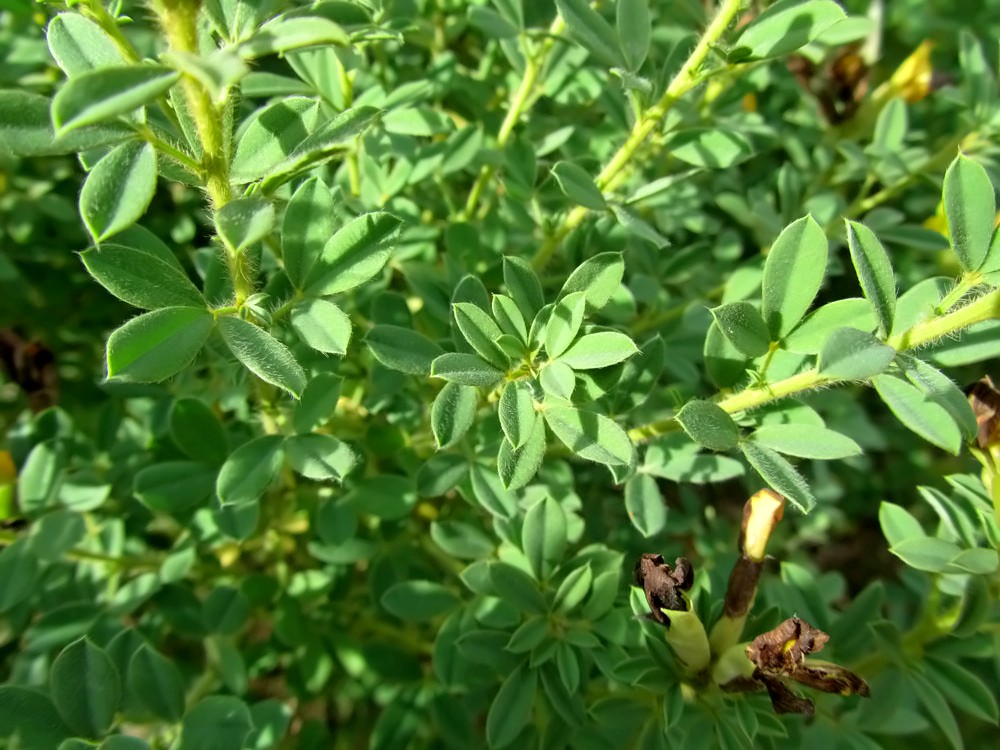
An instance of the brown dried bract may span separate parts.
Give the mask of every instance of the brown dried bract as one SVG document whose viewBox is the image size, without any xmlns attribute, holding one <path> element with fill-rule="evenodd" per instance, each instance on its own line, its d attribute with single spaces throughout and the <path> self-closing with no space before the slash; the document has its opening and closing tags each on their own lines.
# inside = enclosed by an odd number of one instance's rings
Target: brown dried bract
<svg viewBox="0 0 1000 750">
<path fill-rule="evenodd" d="M 827 634 L 797 617 L 788 619 L 772 630 L 757 637 L 746 648 L 748 658 L 759 668 L 768 673 L 779 673 L 790 674 L 802 663 L 806 655 L 820 651 L 829 639 Z"/>
<path fill-rule="evenodd" d="M 643 588 L 651 613 L 651 619 L 669 628 L 670 620 L 661 610 L 688 611 L 688 605 L 682 593 L 690 588 L 693 583 L 693 568 L 688 558 L 678 557 L 673 568 L 664 561 L 662 555 L 650 553 L 641 555 L 634 568 L 633 575 L 635 584 Z"/>
<path fill-rule="evenodd" d="M 806 655 L 822 650 L 829 638 L 827 634 L 799 618 L 789 618 L 772 630 L 757 637 L 746 648 L 746 655 L 756 667 L 752 678 L 761 682 L 767 689 L 776 713 L 801 713 L 811 715 L 814 708 L 812 702 L 795 694 L 782 680 L 786 677 L 809 687 L 826 692 L 867 697 L 871 693 L 864 679 L 844 667 L 828 662 L 806 662 Z"/>
<path fill-rule="evenodd" d="M 979 428 L 977 438 L 977 444 L 982 449 L 986 449 L 992 444 L 1000 443 L 1000 394 L 990 377 L 986 376 L 972 386 L 968 392 L 968 397 Z"/>
</svg>

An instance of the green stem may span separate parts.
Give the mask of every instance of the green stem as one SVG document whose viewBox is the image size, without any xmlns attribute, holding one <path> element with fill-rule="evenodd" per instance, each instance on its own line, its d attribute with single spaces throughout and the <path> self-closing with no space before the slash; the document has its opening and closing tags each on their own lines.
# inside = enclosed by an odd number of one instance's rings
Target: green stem
<svg viewBox="0 0 1000 750">
<path fill-rule="evenodd" d="M 189 155 L 156 135 L 153 130 L 143 125 L 138 128 L 137 131 L 141 138 L 153 146 L 158 151 L 170 157 L 195 174 L 201 173 L 202 166 Z"/>
<path fill-rule="evenodd" d="M 900 352 L 915 349 L 984 321 L 1000 318 L 1000 289 L 995 289 L 977 300 L 952 312 L 917 324 L 903 333 L 890 337 L 886 343 Z M 747 411 L 792 395 L 843 381 L 820 374 L 815 367 L 806 371 L 759 388 L 749 388 L 717 401 L 718 405 L 729 414 Z M 628 434 L 634 442 L 640 442 L 678 430 L 680 426 L 675 417 L 670 417 L 633 428 Z"/>
<path fill-rule="evenodd" d="M 138 571 L 155 571 L 160 568 L 162 560 L 152 557 L 118 557 L 80 548 L 72 548 L 63 553 L 64 559 L 81 562 L 103 563 L 119 570 Z M 11 545 L 20 538 L 16 532 L 5 530 L 0 530 L 0 545 Z"/>
<path fill-rule="evenodd" d="M 203 156 L 200 167 L 212 209 L 217 211 L 232 199 L 232 190 L 229 178 L 229 155 L 224 134 L 223 113 L 226 105 L 216 106 L 209 91 L 196 79 L 186 75 L 181 80 L 183 90 L 202 145 Z M 199 4 L 196 0 L 155 0 L 154 7 L 171 51 L 194 55 L 199 54 L 197 24 Z M 252 272 L 246 254 L 226 250 L 228 270 L 233 282 L 237 306 L 241 306 L 253 291 Z"/>
<path fill-rule="evenodd" d="M 661 124 L 665 116 L 679 99 L 698 85 L 705 77 L 700 70 L 711 50 L 719 41 L 725 31 L 741 9 L 744 0 L 724 0 L 722 6 L 681 68 L 671 81 L 661 99 L 637 120 L 627 140 L 612 157 L 595 179 L 595 183 L 602 192 L 615 189 L 627 175 L 627 169 L 638 151 L 649 139 Z M 576 207 L 566 215 L 562 221 L 543 243 L 533 259 L 533 264 L 536 269 L 544 267 L 566 236 L 582 222 L 589 212 L 588 208 Z"/>
<path fill-rule="evenodd" d="M 123 34 L 115 19 L 106 9 L 100 0 L 87 0 L 77 7 L 81 14 L 93 21 L 112 39 L 119 52 L 128 64 L 139 64 L 142 58 Z"/>
<path fill-rule="evenodd" d="M 496 141 L 498 149 L 503 149 L 509 140 L 517 124 L 524 113 L 530 106 L 539 78 L 557 38 L 565 28 L 565 23 L 561 16 L 557 16 L 548 29 L 548 36 L 534 54 L 528 53 L 527 48 L 528 41 L 522 36 L 526 59 L 525 70 L 519 85 L 512 98 L 506 114 L 497 135 Z M 484 189 L 494 176 L 496 168 L 492 165 L 484 165 L 470 191 L 463 214 L 463 219 L 468 220 L 474 216 Z"/>
</svg>

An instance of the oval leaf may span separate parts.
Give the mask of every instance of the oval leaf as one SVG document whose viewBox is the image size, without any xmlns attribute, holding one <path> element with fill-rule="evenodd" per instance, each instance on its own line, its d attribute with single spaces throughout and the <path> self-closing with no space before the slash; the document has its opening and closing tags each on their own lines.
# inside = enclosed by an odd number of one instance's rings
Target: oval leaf
<svg viewBox="0 0 1000 750">
<path fill-rule="evenodd" d="M 237 359 L 264 381 L 282 388 L 298 399 L 306 384 L 305 373 L 292 354 L 285 346 L 259 327 L 237 317 L 231 316 L 223 316 L 218 319 L 219 330 L 227 345 Z"/>
</svg>

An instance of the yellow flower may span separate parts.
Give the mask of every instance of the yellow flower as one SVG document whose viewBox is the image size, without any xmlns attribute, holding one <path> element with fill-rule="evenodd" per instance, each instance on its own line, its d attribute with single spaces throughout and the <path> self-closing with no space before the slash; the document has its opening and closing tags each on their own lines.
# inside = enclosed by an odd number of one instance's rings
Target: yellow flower
<svg viewBox="0 0 1000 750">
<path fill-rule="evenodd" d="M 918 101 L 926 97 L 931 91 L 933 71 L 930 56 L 934 43 L 925 39 L 897 69 L 889 80 L 888 85 L 890 89 L 889 97 L 898 96 L 910 103 Z"/>
</svg>

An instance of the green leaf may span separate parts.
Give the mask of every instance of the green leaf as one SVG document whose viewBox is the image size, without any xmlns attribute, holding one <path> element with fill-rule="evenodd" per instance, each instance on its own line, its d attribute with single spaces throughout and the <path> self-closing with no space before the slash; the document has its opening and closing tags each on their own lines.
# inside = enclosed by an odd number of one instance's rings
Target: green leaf
<svg viewBox="0 0 1000 750">
<path fill-rule="evenodd" d="M 130 141 L 117 146 L 97 163 L 85 180 L 80 196 L 79 208 L 82 217 L 92 237 L 98 243 L 135 223 L 146 211 L 155 193 L 157 174 L 156 154 L 151 144 L 135 141 Z"/>
<path fill-rule="evenodd" d="M 632 340 L 626 335 L 618 332 L 599 332 L 582 336 L 570 345 L 559 357 L 560 361 L 576 370 L 596 369 L 610 366 L 621 362 L 635 354 L 639 351 Z"/>
<path fill-rule="evenodd" d="M 663 497 L 653 477 L 644 473 L 638 473 L 625 483 L 625 507 L 632 525 L 645 537 L 649 538 L 661 532 L 666 525 L 667 517 L 667 508 Z"/>
<path fill-rule="evenodd" d="M 876 321 L 871 306 L 866 300 L 859 298 L 847 298 L 828 303 L 814 310 L 782 340 L 782 346 L 789 351 L 805 354 L 818 354 L 834 329 L 849 327 L 871 333 L 875 329 Z"/>
<path fill-rule="evenodd" d="M 635 466 L 635 449 L 626 432 L 611 419 L 602 415 L 566 406 L 549 406 L 543 412 L 546 423 L 552 431 L 576 456 L 607 465 Z"/>
<path fill-rule="evenodd" d="M 297 433 L 307 433 L 324 424 L 333 416 L 340 396 L 342 378 L 331 373 L 319 373 L 309 379 L 305 390 L 295 408 L 293 415 L 293 427 Z"/>
<path fill-rule="evenodd" d="M 524 317 L 514 300 L 510 297 L 500 294 L 494 294 L 491 307 L 494 318 L 504 333 L 515 336 L 522 343 L 527 342 L 528 330 Z"/>
<path fill-rule="evenodd" d="M 975 271 L 981 267 L 986 257 L 993 234 L 996 210 L 996 200 L 993 186 L 985 169 L 979 163 L 960 153 L 946 171 L 943 189 L 943 199 L 952 247 L 964 271 Z"/>
<path fill-rule="evenodd" d="M 509 256 L 503 256 L 503 273 L 505 286 L 521 312 L 526 321 L 531 321 L 545 304 L 540 281 L 529 263 L 520 258 Z"/>
<path fill-rule="evenodd" d="M 477 305 L 469 302 L 457 302 L 452 305 L 452 310 L 459 329 L 467 342 L 486 361 L 501 369 L 506 369 L 509 363 L 507 355 L 499 348 L 495 342 L 503 333 L 495 321 Z"/>
<path fill-rule="evenodd" d="M 735 447 L 739 441 L 739 429 L 731 417 L 715 403 L 702 400 L 691 400 L 676 415 L 677 420 L 688 435 L 698 444 L 715 451 L 724 451 Z"/>
<path fill-rule="evenodd" d="M 35 592 L 41 569 L 38 558 L 33 552 L 30 545 L 26 539 L 20 539 L 0 550 L 0 613 L 6 612 L 26 599 Z"/>
<path fill-rule="evenodd" d="M 806 313 L 821 286 L 825 272 L 828 254 L 828 244 L 823 228 L 809 215 L 794 222 L 784 229 L 772 245 L 765 261 L 762 283 L 762 313 L 773 340 L 778 340 L 794 328 Z"/>
<path fill-rule="evenodd" d="M 606 252 L 593 256 L 578 267 L 565 282 L 559 294 L 560 300 L 576 292 L 584 292 L 588 310 L 593 311 L 604 307 L 619 288 L 624 274 L 624 260 L 621 253 Z"/>
<path fill-rule="evenodd" d="M 242 505 L 251 503 L 258 499 L 278 477 L 284 458 L 284 442 L 282 436 L 266 435 L 254 439 L 237 448 L 225 461 L 220 470 L 216 483 L 216 492 L 220 502 L 224 505 Z"/>
<path fill-rule="evenodd" d="M 967 398 L 951 379 L 935 368 L 918 358 L 902 354 L 897 358 L 908 380 L 912 383 L 930 399 L 946 410 L 956 423 L 965 439 L 972 440 L 978 432 L 978 426 L 975 415 Z"/>
<path fill-rule="evenodd" d="M 728 169 L 745 161 L 754 155 L 753 147 L 746 137 L 736 131 L 718 128 L 690 128 L 679 131 L 670 138 L 666 146 L 672 156 L 688 164 L 707 169 Z"/>
<path fill-rule="evenodd" d="M 816 501 L 804 479 L 789 462 L 776 452 L 769 448 L 750 441 L 742 441 L 739 446 L 751 465 L 767 482 L 775 490 L 787 498 L 802 511 L 807 513 L 815 506 Z"/>
<path fill-rule="evenodd" d="M 114 42 L 95 22 L 78 13 L 61 13 L 51 20 L 46 30 L 46 38 L 51 55 L 69 78 L 97 68 L 124 65 L 125 61 Z"/>
<path fill-rule="evenodd" d="M 234 356 L 256 375 L 266 382 L 284 389 L 297 399 L 307 383 L 305 373 L 288 348 L 261 328 L 235 316 L 221 316 L 217 322 L 221 335 Z"/>
<path fill-rule="evenodd" d="M 67 81 L 52 100 L 51 117 L 57 133 L 65 133 L 86 125 L 91 125 L 130 112 L 163 94 L 180 79 L 179 73 L 162 65 L 136 65 L 105 67 L 86 72 Z"/>
<path fill-rule="evenodd" d="M 511 745 L 517 738 L 530 720 L 537 690 L 537 672 L 522 663 L 506 678 L 492 703 L 487 717 L 486 728 L 487 741 L 490 748 L 498 750 Z M 586 8 L 584 0 L 572 0 L 573 4 L 581 1 Z M 571 0 L 557 0 L 561 5 Z"/>
<path fill-rule="evenodd" d="M 382 124 L 387 132 L 402 135 L 428 137 L 451 132 L 454 128 L 454 122 L 444 114 L 428 107 L 407 107 L 390 111 L 382 117 Z"/>
<path fill-rule="evenodd" d="M 361 285 L 381 271 L 393 252 L 401 223 L 400 219 L 385 212 L 377 212 L 359 216 L 340 229 L 325 245 L 321 254 L 306 278 L 305 293 L 314 296 L 326 296 L 349 290 Z"/>
<path fill-rule="evenodd" d="M 608 67 L 628 67 L 614 30 L 601 15 L 591 8 L 586 0 L 555 0 L 560 15 L 565 20 L 570 36 Z"/>
<path fill-rule="evenodd" d="M 498 473 L 504 487 L 511 491 L 524 487 L 537 473 L 545 453 L 546 446 L 544 420 L 541 415 L 536 412 L 527 438 L 521 446 L 515 448 L 508 440 L 502 441 L 498 454 Z"/>
<path fill-rule="evenodd" d="M 239 253 L 266 237 L 271 231 L 275 222 L 275 213 L 273 203 L 261 197 L 240 198 L 229 202 L 215 213 L 215 223 L 218 234 L 230 253 Z"/>
<path fill-rule="evenodd" d="M 635 72 L 639 70 L 648 55 L 652 28 L 648 0 L 619 0 L 616 5 L 616 27 L 618 37 L 627 67 L 630 71 Z"/>
<path fill-rule="evenodd" d="M 192 397 L 184 397 L 174 401 L 171 407 L 169 416 L 170 434 L 175 445 L 189 458 L 215 466 L 222 464 L 226 460 L 227 452 L 226 437 L 222 424 L 211 408 L 199 399 Z"/>
<path fill-rule="evenodd" d="M 350 46 L 351 40 L 345 30 L 335 22 L 322 16 L 300 16 L 279 18 L 266 23 L 248 40 L 238 47 L 241 58 L 249 60 L 271 54 L 280 54 L 304 47 L 332 45 L 345 48 Z"/>
<path fill-rule="evenodd" d="M 0 93 L 0 153 L 8 153 L 14 156 L 42 156 L 74 153 L 117 143 L 134 138 L 134 132 L 123 123 L 116 122 L 79 128 L 57 138 L 50 117 L 51 101 L 46 97 L 25 91 L 3 89 Z"/>
<path fill-rule="evenodd" d="M 301 289 L 310 271 L 321 254 L 326 243 L 336 230 L 334 197 L 328 186 L 318 177 L 312 177 L 297 189 L 289 202 L 285 212 L 281 233 L 283 263 L 288 278 L 297 289 Z"/>
<path fill-rule="evenodd" d="M 848 437 L 832 430 L 814 425 L 794 424 L 775 424 L 758 427 L 748 439 L 783 454 L 818 460 L 827 460 L 844 458 L 862 454 L 860 446 Z"/>
<path fill-rule="evenodd" d="M 494 541 L 481 530 L 477 525 L 451 520 L 431 522 L 430 535 L 437 546 L 450 555 L 459 559 L 473 560 L 490 557 L 494 551 L 495 545 Z"/>
<path fill-rule="evenodd" d="M 374 326 L 369 332 L 365 340 L 375 359 L 388 368 L 407 373 L 426 377 L 430 375 L 434 360 L 445 353 L 441 347 L 422 334 L 412 329 L 393 325 L 380 324 Z"/>
<path fill-rule="evenodd" d="M 588 563 L 571 571 L 560 584 L 556 592 L 553 604 L 553 609 L 558 612 L 568 612 L 582 602 L 589 592 L 594 578 L 590 564 Z"/>
<path fill-rule="evenodd" d="M 546 604 L 533 579 L 524 571 L 507 563 L 501 562 L 494 562 L 489 565 L 490 579 L 495 590 L 496 595 L 519 611 L 529 614 L 544 614 L 546 610 Z"/>
<path fill-rule="evenodd" d="M 82 542 L 86 537 L 88 532 L 84 515 L 70 510 L 57 510 L 45 514 L 32 525 L 30 544 L 32 550 L 42 561 L 51 562 L 59 560 L 68 551 Z"/>
<path fill-rule="evenodd" d="M 954 750 L 962 750 L 964 746 L 961 731 L 953 715 L 940 691 L 922 673 L 915 671 L 909 671 L 908 676 L 912 687 L 924 709 L 924 714 L 930 716 L 942 731 Z"/>
<path fill-rule="evenodd" d="M 550 359 L 556 359 L 566 350 L 576 337 L 582 324 L 586 308 L 586 295 L 582 292 L 575 292 L 565 297 L 555 304 L 545 327 L 544 338 L 545 349 Z"/>
<path fill-rule="evenodd" d="M 521 532 L 522 548 L 537 579 L 541 580 L 548 576 L 561 559 L 567 545 L 567 520 L 562 505 L 547 495 L 527 510 Z"/>
<path fill-rule="evenodd" d="M 478 464 L 473 464 L 469 472 L 474 499 L 481 506 L 493 515 L 502 518 L 513 518 L 517 513 L 517 500 L 512 491 L 507 489 L 496 472 L 484 468 Z M 531 479 L 537 469 L 537 465 L 525 482 Z M 541 418 L 537 417 L 537 422 L 541 424 Z M 544 452 L 544 440 L 541 451 Z M 504 441 L 504 445 L 510 445 Z M 539 464 L 541 459 L 539 455 Z"/>
<path fill-rule="evenodd" d="M 499 39 L 506 39 L 516 37 L 519 29 L 495 10 L 482 6 L 470 5 L 467 9 L 467 16 L 470 24 L 489 37 Z"/>
<path fill-rule="evenodd" d="M 748 357 L 755 358 L 766 354 L 770 348 L 770 337 L 766 323 L 757 308 L 749 302 L 738 301 L 725 304 L 711 310 L 712 315 L 721 331 L 735 348 Z"/>
<path fill-rule="evenodd" d="M 450 447 L 459 441 L 473 424 L 478 404 L 478 396 L 475 387 L 448 382 L 435 398 L 431 413 L 431 425 L 438 450 Z"/>
<path fill-rule="evenodd" d="M 898 557 L 909 566 L 919 570 L 930 572 L 945 572 L 951 560 L 958 556 L 961 550 L 956 544 L 942 539 L 924 536 L 905 539 L 891 546 L 889 551 Z"/>
<path fill-rule="evenodd" d="M 932 401 L 918 389 L 900 378 L 890 375 L 879 375 L 874 378 L 873 384 L 880 397 L 898 419 L 909 429 L 933 444 L 956 455 L 960 452 L 962 439 L 960 431 L 954 420 L 944 408 Z"/>
<path fill-rule="evenodd" d="M 604 210 L 607 206 L 603 195 L 590 176 L 580 167 L 570 162 L 560 161 L 552 167 L 551 172 L 563 193 L 576 204 L 592 210 Z"/>
<path fill-rule="evenodd" d="M 121 683 L 116 669 L 106 653 L 84 637 L 74 642 L 61 651 L 52 664 L 50 676 L 50 682 L 53 701 L 66 724 L 78 735 L 89 737 L 100 737 L 109 730 L 122 695 Z"/>
<path fill-rule="evenodd" d="M 506 651 L 515 654 L 520 654 L 530 652 L 551 638 L 549 625 L 546 619 L 541 617 L 531 617 L 514 631 L 505 647 Z"/>
<path fill-rule="evenodd" d="M 289 436 L 285 442 L 285 449 L 288 460 L 297 473 L 310 479 L 321 480 L 333 479 L 340 482 L 354 467 L 358 460 L 354 452 L 344 443 L 329 435 L 315 433 L 311 434 Z"/>
<path fill-rule="evenodd" d="M 881 501 L 879 509 L 879 522 L 884 535 L 890 546 L 893 547 L 908 539 L 921 539 L 927 536 L 919 522 L 906 510 L 901 506 L 885 501 Z"/>
<path fill-rule="evenodd" d="M 292 307 L 289 320 L 291 327 L 307 345 L 317 351 L 342 356 L 346 353 L 351 334 L 351 319 L 334 303 L 321 299 L 306 299 Z"/>
<path fill-rule="evenodd" d="M 956 662 L 931 656 L 926 658 L 925 664 L 934 685 L 941 691 L 951 704 L 974 717 L 996 724 L 1000 715 L 996 698 L 993 692 L 979 677 Z"/>
<path fill-rule="evenodd" d="M 995 549 L 973 548 L 963 550 L 949 562 L 949 572 L 970 573 L 976 575 L 989 575 L 995 572 L 1000 564 L 1000 557 Z"/>
<path fill-rule="evenodd" d="M 486 363 L 476 355 L 457 353 L 445 353 L 434 359 L 431 365 L 430 375 L 458 384 L 489 388 L 496 384 L 503 376 L 503 372 Z"/>
<path fill-rule="evenodd" d="M 57 500 L 58 491 L 68 464 L 67 450 L 64 442 L 56 438 L 50 438 L 35 445 L 31 450 L 17 478 L 17 488 L 18 504 L 21 511 L 29 515 L 34 515 L 54 505 Z"/>
<path fill-rule="evenodd" d="M 412 580 L 395 584 L 387 589 L 380 599 L 380 605 L 393 615 L 405 620 L 418 621 L 429 621 L 453 609 L 460 602 L 453 592 L 439 583 L 423 580 Z"/>
<path fill-rule="evenodd" d="M 203 605 L 203 614 L 205 625 L 210 633 L 225 635 L 233 635 L 239 632 L 250 618 L 250 603 L 246 596 L 239 590 L 228 586 L 216 586 L 209 594 Z"/>
<path fill-rule="evenodd" d="M 271 192 L 295 175 L 349 149 L 352 142 L 376 121 L 380 111 L 372 107 L 360 106 L 345 110 L 298 144 L 286 159 L 273 167 L 261 182 L 261 188 L 266 192 Z"/>
<path fill-rule="evenodd" d="M 871 306 L 879 322 L 880 334 L 887 335 L 892 331 L 896 300 L 896 287 L 895 278 L 888 254 L 873 231 L 861 223 L 846 220 L 848 244 L 855 269 L 864 294 Z"/>
<path fill-rule="evenodd" d="M 785 55 L 798 49 L 819 37 L 825 30 L 847 16 L 840 5 L 832 0 L 780 0 L 771 5 L 743 29 L 729 54 L 729 62 L 741 62 Z"/>
<path fill-rule="evenodd" d="M 147 645 L 143 645 L 134 654 L 129 662 L 127 679 L 128 693 L 153 715 L 170 722 L 178 722 L 184 713 L 184 685 L 180 672 L 174 664 Z"/>
<path fill-rule="evenodd" d="M 51 750 L 72 734 L 72 730 L 64 724 L 50 698 L 38 690 L 11 684 L 2 684 L 0 688 L 0 738 L 12 739 L 16 737 L 13 743 L 6 745 L 13 750 Z"/>
<path fill-rule="evenodd" d="M 739 350 L 735 348 L 722 332 L 717 323 L 713 320 L 706 333 L 703 353 L 708 377 L 718 388 L 728 388 L 734 386 L 743 376 L 747 366 L 747 359 Z"/>
<path fill-rule="evenodd" d="M 262 178 L 289 156 L 293 149 L 315 129 L 320 112 L 320 106 L 316 99 L 304 97 L 286 97 L 254 112 L 242 127 L 230 168 L 230 179 L 236 184 L 245 184 Z M 319 180 L 314 177 L 308 183 L 316 184 Z M 322 239 L 330 237 L 331 232 Z"/>
<path fill-rule="evenodd" d="M 539 382 L 543 390 L 546 394 L 555 398 L 570 401 L 576 384 L 576 376 L 572 368 L 562 360 L 554 360 L 547 363 L 540 371 Z"/>
<path fill-rule="evenodd" d="M 372 514 L 386 520 L 395 520 L 406 517 L 417 502 L 417 493 L 412 479 L 397 475 L 383 474 L 365 479 L 357 483 L 350 496 L 359 511 Z"/>
<path fill-rule="evenodd" d="M 498 412 L 500 424 L 505 436 L 514 448 L 519 448 L 526 442 L 535 423 L 535 409 L 530 387 L 524 381 L 511 381 L 505 385 L 500 397 L 498 405 Z"/>
<path fill-rule="evenodd" d="M 214 322 L 212 315 L 202 307 L 165 307 L 132 319 L 112 333 L 107 344 L 108 378 L 129 382 L 158 382 L 171 377 L 191 363 L 210 335 Z"/>
<path fill-rule="evenodd" d="M 216 470 L 194 461 L 166 461 L 145 467 L 134 475 L 134 492 L 141 502 L 152 510 L 164 513 L 177 513 L 203 502 L 211 494 L 216 482 Z"/>
<path fill-rule="evenodd" d="M 819 374 L 827 377 L 848 380 L 863 380 L 877 375 L 885 370 L 892 362 L 896 355 L 896 349 L 885 344 L 871 334 L 850 327 L 835 329 L 829 336 L 820 351 L 817 367 Z"/>
<path fill-rule="evenodd" d="M 99 249 L 88 249 L 81 254 L 81 258 L 88 271 L 103 287 L 116 297 L 134 306 L 146 309 L 156 309 L 170 307 L 197 308 L 205 306 L 205 299 L 176 262 L 168 261 L 159 254 L 143 248 L 129 247 L 116 244 L 108 244 Z"/>
<path fill-rule="evenodd" d="M 201 699 L 197 704 L 184 715 L 180 736 L 175 745 L 175 750 L 242 750 L 253 727 L 250 711 L 242 700 L 229 696 L 213 695 Z"/>
</svg>

